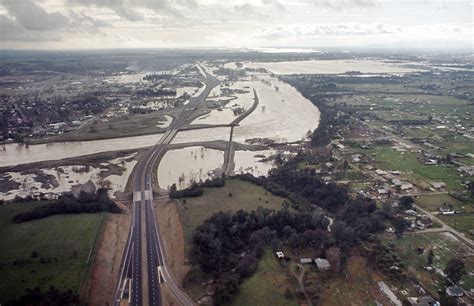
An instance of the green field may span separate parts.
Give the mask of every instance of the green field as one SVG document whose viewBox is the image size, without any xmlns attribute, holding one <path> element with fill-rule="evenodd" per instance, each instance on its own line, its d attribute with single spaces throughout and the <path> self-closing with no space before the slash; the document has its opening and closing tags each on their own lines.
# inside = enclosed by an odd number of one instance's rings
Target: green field
<svg viewBox="0 0 474 306">
<path fill-rule="evenodd" d="M 468 251 L 465 245 L 448 233 L 423 233 L 414 235 L 406 235 L 401 239 L 391 239 L 386 242 L 395 244 L 395 251 L 401 258 L 407 267 L 408 271 L 414 273 L 431 291 L 436 292 L 443 284 L 442 279 L 434 272 L 429 272 L 422 268 L 427 266 L 427 256 L 429 248 L 433 246 L 435 256 L 433 266 L 443 270 L 448 260 L 454 257 L 467 255 Z M 474 276 L 466 274 L 462 280 L 463 282 L 462 287 L 469 289 L 474 286 Z M 466 271 L 473 271 L 474 267 L 474 259 L 471 254 L 466 261 Z M 419 255 L 416 251 L 417 247 L 423 247 L 425 251 L 424 255 Z"/>
<path fill-rule="evenodd" d="M 0 304 L 16 298 L 23 294 L 27 288 L 39 287 L 46 289 L 52 285 L 61 289 L 72 289 L 78 292 L 82 280 L 85 276 L 90 249 L 93 244 L 104 214 L 58 215 L 19 224 L 12 223 L 10 218 L 17 213 L 28 210 L 45 202 L 32 202 L 28 203 L 17 203 L 0 207 L 0 272 L 2 276 L 0 283 Z M 40 258 L 52 258 L 52 263 L 40 263 Z M 32 251 L 38 252 L 37 258 L 32 258 Z M 14 265 L 13 260 L 25 262 Z"/>
<path fill-rule="evenodd" d="M 252 276 L 244 281 L 241 286 L 239 292 L 230 303 L 231 306 L 245 306 L 249 305 L 262 306 L 270 305 L 275 306 L 285 306 L 298 305 L 300 304 L 290 298 L 286 298 L 284 294 L 287 288 L 291 293 L 295 290 L 288 280 L 285 272 L 271 251 L 267 250 L 259 262 L 257 270 Z"/>
<path fill-rule="evenodd" d="M 464 203 L 456 199 L 448 194 L 438 194 L 434 195 L 425 195 L 416 197 L 415 201 L 417 205 L 418 205 L 422 208 L 426 209 L 431 212 L 438 212 L 440 207 L 444 204 L 452 205 L 454 209 L 458 210 L 462 210 L 468 212 L 472 211 L 472 204 Z"/>
<path fill-rule="evenodd" d="M 105 139 L 122 137 L 126 137 L 160 133 L 164 132 L 166 129 L 159 127 L 159 124 L 166 121 L 165 117 L 161 114 L 157 112 L 153 112 L 153 113 L 140 115 L 136 115 L 123 118 L 115 118 L 107 122 L 92 123 L 84 126 L 73 131 L 56 136 L 50 137 L 46 140 L 38 140 L 34 143 L 41 142 L 79 141 Z"/>
<path fill-rule="evenodd" d="M 375 161 L 377 166 L 385 170 L 396 170 L 404 172 L 408 178 L 410 178 L 415 181 L 422 181 L 428 184 L 432 181 L 440 181 L 445 182 L 448 190 L 461 190 L 463 189 L 460 183 L 461 176 L 455 167 L 447 165 L 424 165 L 422 160 L 419 160 L 418 154 L 410 152 L 399 152 L 386 145 L 382 145 L 378 146 L 373 146 L 369 151 L 365 150 L 359 151 L 366 154 L 375 153 Z"/>
<path fill-rule="evenodd" d="M 268 192 L 262 187 L 253 184 L 239 179 L 227 179 L 225 187 L 219 188 L 204 188 L 204 193 L 201 197 L 181 199 L 180 203 L 182 207 L 184 228 L 186 242 L 186 246 L 189 247 L 189 242 L 195 227 L 201 224 L 213 214 L 222 211 L 237 211 L 241 209 L 248 211 L 254 210 L 259 206 L 271 209 L 280 209 L 285 198 L 275 196 Z M 228 196 L 230 192 L 233 196 Z"/>
</svg>

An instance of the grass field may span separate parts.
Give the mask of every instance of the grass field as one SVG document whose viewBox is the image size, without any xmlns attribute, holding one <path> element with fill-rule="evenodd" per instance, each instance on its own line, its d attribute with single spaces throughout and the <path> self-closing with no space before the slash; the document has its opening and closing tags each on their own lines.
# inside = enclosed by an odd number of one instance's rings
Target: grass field
<svg viewBox="0 0 474 306">
<path fill-rule="evenodd" d="M 472 210 L 472 205 L 464 203 L 458 200 L 447 194 L 438 194 L 434 195 L 425 195 L 416 197 L 415 201 L 417 205 L 418 205 L 422 208 L 426 209 L 431 212 L 438 212 L 440 207 L 445 203 L 449 205 L 452 205 L 454 209 L 462 209 L 468 212 Z"/>
<path fill-rule="evenodd" d="M 474 237 L 469 231 L 474 229 L 474 203 L 464 203 L 454 198 L 449 195 L 442 194 L 440 195 L 436 195 L 418 196 L 415 200 L 417 205 L 428 210 L 432 212 L 439 212 L 439 207 L 446 203 L 452 205 L 456 211 L 461 211 L 464 213 L 450 216 L 444 216 L 440 215 L 437 217 L 450 226 L 462 232 L 466 235 L 472 238 Z"/>
<path fill-rule="evenodd" d="M 442 278 L 434 272 L 429 272 L 423 269 L 427 264 L 427 256 L 429 248 L 433 247 L 435 256 L 433 266 L 443 270 L 449 259 L 458 256 L 462 256 L 467 254 L 467 250 L 462 243 L 449 233 L 423 233 L 425 234 L 407 235 L 401 239 L 392 239 L 388 242 L 395 244 L 395 251 L 401 258 L 407 267 L 408 271 L 414 274 L 430 289 L 435 292 L 443 285 Z M 462 286 L 467 289 L 474 287 L 474 276 L 470 275 L 465 275 L 462 280 L 464 283 Z M 474 268 L 472 254 L 466 262 L 467 264 L 466 271 L 473 271 Z M 416 250 L 419 246 L 425 248 L 425 254 L 419 255 Z"/>
<path fill-rule="evenodd" d="M 130 116 L 126 119 L 122 118 L 118 118 L 114 119 L 109 122 L 92 123 L 70 132 L 56 136 L 47 139 L 48 142 L 75 141 L 95 140 L 113 138 L 134 136 L 152 134 L 163 132 L 165 129 L 159 127 L 159 124 L 166 121 L 164 115 L 156 112 L 148 114 Z"/>
<path fill-rule="evenodd" d="M 259 206 L 271 209 L 280 209 L 285 198 L 275 196 L 268 192 L 262 187 L 237 179 L 228 179 L 225 186 L 221 188 L 205 188 L 202 196 L 194 198 L 187 198 L 185 200 L 180 200 L 183 210 L 184 232 L 185 232 L 186 246 L 189 247 L 189 242 L 195 227 L 201 224 L 213 214 L 222 211 L 237 211 L 241 209 L 248 211 L 254 210 Z M 230 192 L 233 196 L 228 196 Z"/>
<path fill-rule="evenodd" d="M 396 170 L 405 172 L 406 176 L 415 180 L 415 181 L 420 180 L 426 183 L 433 181 L 441 181 L 445 182 L 448 190 L 463 189 L 460 183 L 460 176 L 458 171 L 454 167 L 447 165 L 425 165 L 416 157 L 418 157 L 416 153 L 408 152 L 401 153 L 393 149 L 389 146 L 381 145 L 383 146 L 375 146 L 370 149 L 370 152 L 365 151 L 365 153 L 375 153 L 375 159 L 377 166 L 385 170 Z"/>
<path fill-rule="evenodd" d="M 378 288 L 377 282 L 383 280 L 384 276 L 369 266 L 366 259 L 361 257 L 355 257 L 348 260 L 348 264 L 347 269 L 343 275 L 331 277 L 329 280 L 321 279 L 315 282 L 319 285 L 321 299 L 318 305 L 328 306 L 337 305 L 356 305 L 361 306 L 376 305 L 375 301 L 384 302 L 388 302 Z"/>
<path fill-rule="evenodd" d="M 232 306 L 249 306 L 247 305 L 264 306 L 268 305 L 277 306 L 293 306 L 301 305 L 291 298 L 285 298 L 285 292 L 288 288 L 289 292 L 294 292 L 294 285 L 290 283 L 286 274 L 271 251 L 267 250 L 259 262 L 257 270 L 254 275 L 244 281 L 240 287 L 240 291 L 234 298 L 230 304 Z"/>
<path fill-rule="evenodd" d="M 36 202 L 29 203 L 18 203 L 6 206 L 0 206 L 0 272 L 2 276 L 0 283 L 0 304 L 24 294 L 26 288 L 40 287 L 46 289 L 52 285 L 61 289 L 72 289 L 78 292 L 87 267 L 87 261 L 89 253 L 104 215 L 99 214 L 59 215 L 18 224 L 11 223 L 11 217 L 17 213 L 28 210 L 34 207 L 46 203 Z M 49 258 L 54 258 L 52 263 L 40 263 L 40 258 Z M 12 265 L 13 260 L 28 261 L 22 264 Z M 37 258 L 32 258 L 32 251 L 38 252 Z"/>
</svg>

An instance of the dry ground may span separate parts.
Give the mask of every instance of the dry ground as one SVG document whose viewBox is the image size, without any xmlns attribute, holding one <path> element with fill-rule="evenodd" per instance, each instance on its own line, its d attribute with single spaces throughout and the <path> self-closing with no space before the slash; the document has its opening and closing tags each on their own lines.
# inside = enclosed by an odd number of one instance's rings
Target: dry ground
<svg viewBox="0 0 474 306">
<path fill-rule="evenodd" d="M 175 203 L 162 201 L 156 204 L 155 206 L 157 210 L 157 220 L 163 244 L 166 262 L 178 286 L 181 287 L 184 279 L 190 268 L 190 266 L 186 264 L 185 247 L 184 242 L 184 231 L 178 210 Z M 172 305 L 170 294 L 164 294 L 165 301 L 169 301 L 167 305 Z"/>
<path fill-rule="evenodd" d="M 98 242 L 98 248 L 92 269 L 90 282 L 89 299 L 89 304 L 93 306 L 96 305 L 109 305 L 112 300 L 114 289 L 120 268 L 123 252 L 130 226 L 130 214 L 127 208 L 126 213 L 118 214 L 109 214 Z"/>
</svg>

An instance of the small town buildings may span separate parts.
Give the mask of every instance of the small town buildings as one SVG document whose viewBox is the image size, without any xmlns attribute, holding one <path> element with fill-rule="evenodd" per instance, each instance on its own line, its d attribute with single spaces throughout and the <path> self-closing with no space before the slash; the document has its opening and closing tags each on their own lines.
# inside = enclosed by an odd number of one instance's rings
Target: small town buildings
<svg viewBox="0 0 474 306">
<path fill-rule="evenodd" d="M 437 161 L 433 159 L 429 159 L 423 164 L 428 165 L 437 165 Z"/>
<path fill-rule="evenodd" d="M 447 287 L 445 291 L 449 296 L 454 297 L 460 297 L 464 295 L 464 293 L 463 289 L 457 286 L 449 286 L 451 287 Z"/>
<path fill-rule="evenodd" d="M 375 172 L 376 174 L 381 175 L 385 175 L 388 173 L 385 171 L 380 169 L 376 169 Z"/>
<path fill-rule="evenodd" d="M 316 265 L 319 270 L 329 270 L 330 268 L 330 264 L 328 260 L 321 258 L 316 258 L 315 261 Z"/>
<path fill-rule="evenodd" d="M 408 297 L 407 299 L 410 305 L 417 306 L 440 306 L 441 304 L 430 296 L 428 294 L 427 296 L 419 297 Z"/>
<path fill-rule="evenodd" d="M 449 210 L 451 211 L 444 211 L 440 214 L 445 215 L 454 215 L 455 213 L 455 211 L 453 210 Z"/>
<path fill-rule="evenodd" d="M 406 209 L 405 214 L 406 214 L 410 216 L 417 216 L 417 212 L 415 210 L 411 209 L 407 210 Z"/>
<path fill-rule="evenodd" d="M 443 182 L 431 182 L 430 184 L 434 187 L 432 188 L 439 189 L 444 189 L 446 186 L 447 185 Z"/>
<path fill-rule="evenodd" d="M 378 191 L 377 191 L 379 195 L 388 195 L 388 190 L 384 188 L 380 188 L 382 189 L 378 189 Z"/>
<path fill-rule="evenodd" d="M 311 258 L 301 258 L 300 261 L 301 264 L 309 264 L 313 262 L 313 259 Z"/>
<path fill-rule="evenodd" d="M 392 179 L 392 183 L 396 186 L 399 187 L 403 185 L 403 182 L 401 180 L 394 178 L 396 179 Z"/>
<path fill-rule="evenodd" d="M 413 188 L 413 185 L 410 183 L 404 183 L 400 186 L 401 190 L 408 190 Z"/>
</svg>

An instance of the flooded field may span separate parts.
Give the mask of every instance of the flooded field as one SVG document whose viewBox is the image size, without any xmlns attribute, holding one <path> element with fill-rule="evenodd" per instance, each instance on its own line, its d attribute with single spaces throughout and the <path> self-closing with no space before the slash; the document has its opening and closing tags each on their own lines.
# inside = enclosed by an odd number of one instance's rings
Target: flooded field
<svg viewBox="0 0 474 306">
<path fill-rule="evenodd" d="M 208 124 L 212 125 L 221 124 L 229 124 L 245 111 L 251 108 L 254 102 L 254 97 L 253 90 L 242 82 L 238 82 L 227 86 L 218 86 L 212 90 L 207 101 L 208 104 L 218 104 L 222 101 L 228 101 L 224 106 L 217 109 L 212 109 L 210 113 L 202 116 L 194 120 L 191 124 Z"/>
<path fill-rule="evenodd" d="M 117 158 L 101 164 L 101 167 L 88 167 L 81 165 L 63 166 L 52 168 L 44 168 L 31 173 L 7 172 L 4 174 L 10 181 L 18 183 L 18 188 L 13 188 L 5 192 L 0 192 L 0 197 L 5 200 L 12 200 L 17 196 L 24 197 L 41 193 L 48 194 L 57 194 L 71 191 L 73 187 L 85 184 L 91 182 L 95 188 L 104 187 L 109 188 L 109 195 L 115 199 L 115 192 L 123 192 L 127 184 L 130 175 L 137 161 L 128 159 L 135 157 L 136 153 L 129 156 Z M 116 174 L 105 175 L 110 165 L 120 167 L 122 171 L 115 171 Z"/>
<path fill-rule="evenodd" d="M 240 142 L 245 142 L 246 139 L 255 138 L 269 138 L 279 142 L 289 142 L 301 140 L 306 135 L 308 131 L 316 129 L 319 123 L 320 113 L 317 107 L 304 97 L 294 88 L 288 84 L 280 81 L 267 75 L 263 75 L 261 80 L 253 81 L 241 81 L 237 82 L 255 89 L 257 92 L 259 103 L 258 107 L 234 129 L 234 140 Z"/>
<path fill-rule="evenodd" d="M 148 135 L 101 140 L 74 142 L 68 142 L 44 144 L 33 145 L 27 146 L 15 144 L 7 144 L 0 147 L 0 167 L 37 162 L 42 161 L 55 160 L 80 156 L 104 152 L 123 150 L 146 147 L 153 145 L 161 138 L 162 134 Z"/>
<path fill-rule="evenodd" d="M 340 74 L 349 71 L 358 71 L 362 73 L 375 73 L 400 74 L 421 71 L 423 70 L 407 67 L 403 65 L 414 64 L 409 62 L 401 63 L 396 63 L 373 60 L 310 60 L 308 61 L 293 61 L 271 62 L 248 62 L 244 63 L 244 67 L 255 68 L 264 68 L 276 74 L 282 75 L 293 74 Z M 236 68 L 235 63 L 227 63 L 226 67 L 234 69 Z"/>
<path fill-rule="evenodd" d="M 276 151 L 272 150 L 266 150 L 264 151 L 235 151 L 234 160 L 235 165 L 234 169 L 234 173 L 237 174 L 250 173 L 256 176 L 264 176 L 268 175 L 268 173 L 274 166 L 273 162 L 266 162 L 262 160 L 276 153 Z"/>
<path fill-rule="evenodd" d="M 178 132 L 175 138 L 173 139 L 172 144 L 176 144 L 193 142 L 214 141 L 221 140 L 228 141 L 230 136 L 230 127 L 218 127 L 216 128 L 211 128 L 191 130 L 186 130 Z"/>
<path fill-rule="evenodd" d="M 198 182 L 201 180 L 205 180 L 211 177 L 216 173 L 220 173 L 224 160 L 224 151 L 205 148 L 201 146 L 190 147 L 169 151 L 165 154 L 158 167 L 158 180 L 160 187 L 166 189 L 175 183 L 180 190 L 190 186 L 191 182 Z"/>
</svg>

